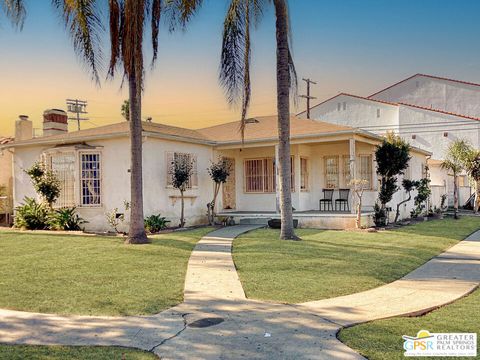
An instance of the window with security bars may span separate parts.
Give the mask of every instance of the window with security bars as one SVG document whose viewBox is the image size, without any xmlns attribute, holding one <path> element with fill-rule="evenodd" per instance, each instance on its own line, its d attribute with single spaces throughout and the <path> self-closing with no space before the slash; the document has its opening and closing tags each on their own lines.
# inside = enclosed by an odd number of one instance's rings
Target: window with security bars
<svg viewBox="0 0 480 360">
<path fill-rule="evenodd" d="M 370 188 L 372 187 L 372 155 L 359 155 L 358 160 L 358 173 L 361 180 L 366 180 L 368 183 L 367 187 Z"/>
<path fill-rule="evenodd" d="M 309 191 L 309 176 L 308 159 L 306 158 L 300 158 L 301 170 L 301 182 L 300 187 L 301 191 Z"/>
<path fill-rule="evenodd" d="M 350 162 L 350 157 L 349 155 L 345 155 L 342 157 L 343 161 L 343 178 L 345 186 L 349 186 L 350 182 L 352 179 L 351 175 Z"/>
<path fill-rule="evenodd" d="M 274 159 L 272 158 L 262 158 L 260 159 L 251 159 L 245 160 L 244 165 L 245 187 L 245 192 L 256 193 L 270 193 L 275 192 L 276 186 L 276 179 Z"/>
<path fill-rule="evenodd" d="M 325 157 L 324 161 L 325 171 L 325 187 L 328 188 L 338 188 L 339 186 L 339 160 L 338 156 L 332 156 L 328 157 Z"/>
<path fill-rule="evenodd" d="M 47 159 L 50 168 L 56 175 L 60 183 L 60 194 L 54 205 L 56 208 L 71 207 L 75 206 L 75 154 L 72 152 L 63 152 L 49 155 Z"/>
<path fill-rule="evenodd" d="M 101 164 L 100 153 L 80 153 L 80 161 L 81 179 L 80 183 L 81 197 L 80 202 L 82 206 L 99 206 L 101 203 Z"/>
<path fill-rule="evenodd" d="M 197 158 L 196 154 L 191 153 L 171 152 L 167 152 L 166 154 L 167 160 L 166 158 L 167 170 L 167 187 L 171 187 L 173 184 L 172 178 L 174 169 L 174 165 L 176 161 L 184 161 L 192 163 L 192 174 L 186 187 L 186 189 L 190 189 L 198 187 L 198 179 L 197 162 Z"/>
</svg>

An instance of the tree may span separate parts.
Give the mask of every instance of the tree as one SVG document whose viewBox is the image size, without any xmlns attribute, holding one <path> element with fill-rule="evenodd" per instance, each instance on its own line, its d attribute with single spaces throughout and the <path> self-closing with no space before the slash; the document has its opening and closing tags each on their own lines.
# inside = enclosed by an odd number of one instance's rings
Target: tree
<svg viewBox="0 0 480 360">
<path fill-rule="evenodd" d="M 390 132 L 378 147 L 375 152 L 375 156 L 377 164 L 377 173 L 380 177 L 380 187 L 379 198 L 381 210 L 385 211 L 386 205 L 392 198 L 394 193 L 398 190 L 397 181 L 397 176 L 403 174 L 411 158 L 410 153 L 410 145 L 401 138 L 393 133 Z"/>
<path fill-rule="evenodd" d="M 118 70 L 128 84 L 129 92 L 130 145 L 131 159 L 130 173 L 131 191 L 130 197 L 131 211 L 129 233 L 125 243 L 139 244 L 148 242 L 144 226 L 143 205 L 142 141 L 141 104 L 144 80 L 144 37 L 146 29 L 146 21 L 150 22 L 152 52 L 152 65 L 156 62 L 158 53 L 158 38 L 161 12 L 169 16 L 170 31 L 174 30 L 176 26 L 184 27 L 199 5 L 201 0 L 109 0 L 108 6 L 110 41 L 110 62 L 108 68 L 108 73 L 112 78 Z M 100 35 L 104 29 L 100 14 L 100 6 L 104 3 L 97 0 L 52 0 L 53 4 L 61 13 L 72 38 L 75 50 L 91 69 L 93 77 L 98 84 L 99 80 L 98 70 L 102 56 Z"/>
<path fill-rule="evenodd" d="M 349 184 L 352 188 L 353 192 L 356 196 L 357 197 L 356 210 L 356 228 L 359 229 L 361 228 L 361 215 L 362 203 L 362 199 L 364 192 L 368 187 L 369 183 L 367 180 L 363 179 L 352 179 Z"/>
<path fill-rule="evenodd" d="M 129 100 L 125 100 L 122 105 L 121 108 L 121 113 L 123 117 L 124 117 L 126 121 L 129 121 L 130 117 L 129 104 Z"/>
<path fill-rule="evenodd" d="M 25 171 L 30 177 L 35 190 L 42 199 L 49 207 L 51 209 L 56 201 L 60 195 L 61 190 L 61 186 L 57 176 L 54 172 L 46 167 L 44 163 L 37 162 Z"/>
<path fill-rule="evenodd" d="M 397 222 L 399 218 L 400 214 L 400 207 L 405 203 L 410 201 L 411 199 L 411 193 L 414 189 L 417 186 L 418 182 L 411 180 L 407 179 L 403 179 L 402 184 L 403 187 L 408 196 L 407 199 L 406 199 L 402 201 L 397 204 L 396 214 L 394 222 Z"/>
<path fill-rule="evenodd" d="M 465 150 L 462 161 L 465 169 L 470 178 L 471 178 L 475 185 L 475 198 L 473 207 L 476 214 L 480 206 L 480 151 L 475 149 L 469 144 L 467 144 L 469 146 Z"/>
<path fill-rule="evenodd" d="M 231 172 L 232 163 L 228 159 L 221 157 L 216 163 L 212 163 L 208 170 L 209 175 L 214 183 L 214 195 L 213 199 L 211 203 L 207 204 L 208 211 L 208 215 L 210 226 L 214 223 L 216 201 L 221 185 L 226 182 Z"/>
<path fill-rule="evenodd" d="M 290 30 L 287 4 L 287 0 L 273 0 L 269 1 L 255 0 L 231 0 L 224 23 L 220 72 L 220 81 L 225 89 L 229 103 L 234 104 L 241 100 L 241 132 L 243 137 L 246 124 L 246 117 L 250 102 L 251 94 L 250 68 L 251 50 L 251 37 L 250 33 L 252 25 L 258 23 L 266 4 L 273 2 L 276 20 L 276 62 L 278 132 L 279 140 L 278 146 L 279 192 L 279 203 L 281 214 L 281 239 L 298 239 L 294 232 L 291 193 L 290 132 L 290 88 L 296 89 L 296 74 L 290 50 L 289 34 Z"/>
<path fill-rule="evenodd" d="M 416 216 L 417 215 L 421 213 L 423 208 L 422 204 L 426 202 L 430 196 L 431 194 L 430 183 L 430 179 L 426 177 L 425 177 L 416 182 L 415 186 L 417 191 L 417 194 L 414 199 L 414 203 L 416 207 L 415 212 Z M 428 208 L 426 212 L 428 215 Z"/>
<path fill-rule="evenodd" d="M 0 0 L 0 11 L 4 10 L 3 11 L 4 15 L 10 20 L 13 26 L 22 29 L 24 23 L 26 12 L 25 6 L 23 0 Z"/>
<path fill-rule="evenodd" d="M 450 171 L 454 181 L 454 218 L 458 220 L 458 208 L 459 204 L 458 197 L 458 177 L 460 173 L 464 170 L 464 163 L 465 159 L 468 155 L 469 149 L 469 144 L 464 140 L 456 140 L 450 144 L 447 150 L 445 158 L 441 164 L 441 168 L 445 170 Z"/>
<path fill-rule="evenodd" d="M 181 197 L 181 209 L 180 226 L 182 229 L 185 225 L 184 212 L 184 194 L 190 181 L 193 171 L 194 166 L 192 161 L 189 156 L 185 155 L 177 155 L 171 165 L 171 169 L 170 171 L 172 178 L 172 186 L 180 191 Z"/>
</svg>

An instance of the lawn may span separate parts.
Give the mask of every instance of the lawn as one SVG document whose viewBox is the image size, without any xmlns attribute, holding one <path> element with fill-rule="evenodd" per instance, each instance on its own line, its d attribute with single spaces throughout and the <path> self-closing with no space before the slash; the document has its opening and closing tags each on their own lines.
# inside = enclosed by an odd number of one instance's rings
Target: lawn
<svg viewBox="0 0 480 360">
<path fill-rule="evenodd" d="M 187 264 L 191 251 L 198 240 L 212 229 L 201 229 L 164 234 L 151 237 L 152 243 L 145 245 L 125 245 L 121 237 L 109 237 L 51 235 L 0 231 L 0 308 L 48 313 L 95 315 L 135 315 L 156 313 L 182 302 L 185 275 Z"/>
<path fill-rule="evenodd" d="M 480 290 L 476 290 L 474 293 L 454 303 L 421 317 L 411 318 L 402 317 L 376 321 L 369 323 L 356 326 L 342 330 L 339 335 L 339 339 L 346 344 L 371 360 L 380 359 L 405 359 L 404 355 L 402 335 L 406 335 L 415 336 L 419 330 L 425 330 L 442 333 L 453 332 L 461 333 L 465 332 L 480 333 Z M 433 359 L 441 359 L 439 356 Z"/>
<path fill-rule="evenodd" d="M 77 346 L 36 346 L 14 345 L 0 345 L 0 359 L 19 360 L 29 359 L 50 360 L 82 360 L 86 359 L 93 360 L 148 360 L 158 359 L 158 357 L 152 353 L 138 350 L 115 347 L 99 347 Z"/>
<path fill-rule="evenodd" d="M 480 227 L 480 218 L 463 217 L 459 220 L 447 219 L 424 222 L 393 230 L 374 233 L 347 231 L 328 231 L 301 229 L 296 232 L 304 241 L 282 241 L 278 239 L 279 231 L 264 229 L 245 234 L 234 241 L 233 255 L 236 266 L 247 297 L 256 299 L 292 303 L 297 303 L 345 295 L 377 287 L 400 278 L 453 245 Z"/>
</svg>

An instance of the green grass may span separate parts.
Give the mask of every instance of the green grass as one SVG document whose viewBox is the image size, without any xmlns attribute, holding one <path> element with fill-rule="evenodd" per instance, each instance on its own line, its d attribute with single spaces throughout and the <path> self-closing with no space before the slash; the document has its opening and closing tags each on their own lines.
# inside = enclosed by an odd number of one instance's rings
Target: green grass
<svg viewBox="0 0 480 360">
<path fill-rule="evenodd" d="M 413 318 L 402 317 L 376 321 L 369 323 L 356 326 L 342 330 L 339 335 L 339 339 L 346 344 L 371 360 L 382 359 L 405 359 L 404 355 L 402 335 L 406 335 L 415 336 L 419 330 L 427 330 L 431 332 L 438 332 L 442 333 L 451 332 L 465 332 L 480 333 L 480 290 L 476 290 L 474 293 L 454 303 L 421 317 Z M 431 359 L 442 359 L 440 356 Z M 480 349 L 476 350 L 480 355 Z"/>
<path fill-rule="evenodd" d="M 72 346 L 41 346 L 19 345 L 0 345 L 0 359 L 19 360 L 31 359 L 42 360 L 118 360 L 147 360 L 158 359 L 158 357 L 152 353 L 139 350 L 130 349 L 115 347 Z"/>
<path fill-rule="evenodd" d="M 244 235 L 234 241 L 233 255 L 246 295 L 251 298 L 291 303 L 297 303 L 345 295 L 377 287 L 400 278 L 459 241 L 480 227 L 480 218 L 463 217 L 459 220 L 448 219 L 424 222 L 394 230 L 374 233 L 346 231 L 298 230 L 297 234 L 302 237 L 303 241 L 280 241 L 278 231 L 268 229 L 258 230 Z"/>
<path fill-rule="evenodd" d="M 152 243 L 145 245 L 125 245 L 121 237 L 108 237 L 51 235 L 11 232 L 0 232 L 0 308 L 49 313 L 95 315 L 131 315 L 156 313 L 182 302 L 184 282 L 187 264 L 191 251 L 198 240 L 212 229 L 204 228 L 191 231 L 185 231 L 159 235 L 151 237 Z"/>
</svg>

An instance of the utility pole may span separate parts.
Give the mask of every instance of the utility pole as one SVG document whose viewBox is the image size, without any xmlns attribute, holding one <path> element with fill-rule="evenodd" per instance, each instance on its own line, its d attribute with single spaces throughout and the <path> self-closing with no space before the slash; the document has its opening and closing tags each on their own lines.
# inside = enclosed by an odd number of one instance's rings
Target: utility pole
<svg viewBox="0 0 480 360">
<path fill-rule="evenodd" d="M 87 101 L 80 100 L 76 99 L 67 99 L 66 101 L 67 107 L 67 111 L 70 113 L 75 114 L 75 116 L 68 117 L 68 120 L 72 120 L 77 121 L 78 129 L 79 131 L 80 129 L 80 121 L 84 121 L 89 119 L 84 117 L 82 119 L 81 114 L 85 114 L 89 113 L 86 110 L 87 105 Z"/>
<path fill-rule="evenodd" d="M 313 81 L 309 78 L 302 78 L 304 79 L 301 79 L 307 83 L 307 94 L 305 95 L 300 95 L 300 97 L 305 98 L 307 101 L 307 119 L 310 119 L 310 100 L 316 99 L 316 97 L 310 96 L 310 84 L 312 84 L 316 85 L 317 83 Z"/>
</svg>

